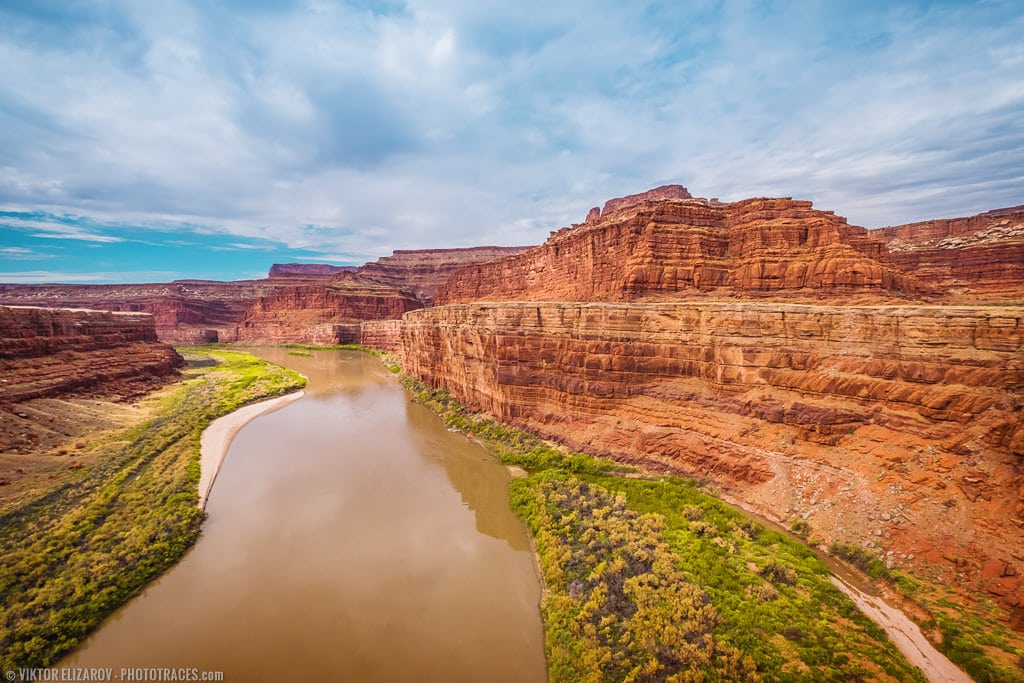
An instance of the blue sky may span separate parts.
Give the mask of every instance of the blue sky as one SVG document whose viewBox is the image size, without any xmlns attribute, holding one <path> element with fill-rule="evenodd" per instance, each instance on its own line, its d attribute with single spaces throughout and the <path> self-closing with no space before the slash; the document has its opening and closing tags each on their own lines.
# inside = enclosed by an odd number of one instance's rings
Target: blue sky
<svg viewBox="0 0 1024 683">
<path fill-rule="evenodd" d="M 675 181 L 704 197 L 795 196 L 868 227 L 973 213 L 1024 202 L 1024 2 L 1006 2 L 579 1 L 412 0 L 408 2 L 52 0 L 0 0 L 0 282 L 126 282 L 260 277 L 273 262 L 302 260 L 355 265 L 398 249 L 533 244 L 610 198 Z"/>
</svg>

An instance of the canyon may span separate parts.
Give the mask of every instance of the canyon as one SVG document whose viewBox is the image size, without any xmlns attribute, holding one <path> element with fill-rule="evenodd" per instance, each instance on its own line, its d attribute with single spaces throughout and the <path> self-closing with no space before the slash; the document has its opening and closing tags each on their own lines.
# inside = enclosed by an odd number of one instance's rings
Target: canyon
<svg viewBox="0 0 1024 683">
<path fill-rule="evenodd" d="M 439 292 L 435 307 L 409 312 L 399 321 L 364 322 L 363 342 L 396 352 L 409 373 L 458 397 L 469 406 L 575 449 L 702 480 L 736 503 L 784 524 L 805 523 L 816 543 L 854 543 L 882 556 L 888 566 L 905 568 L 1002 604 L 1013 627 L 1024 629 L 1024 336 L 1024 213 L 1019 206 L 970 217 L 868 230 L 797 199 L 761 198 L 726 203 L 658 192 L 625 198 L 579 224 L 555 231 L 543 245 L 500 260 L 458 270 Z"/>
<path fill-rule="evenodd" d="M 300 264 L 274 264 L 267 279 L 222 283 L 183 281 L 159 285 L 0 285 L 0 302 L 152 312 L 159 339 L 180 344 L 200 341 L 327 344 L 353 342 L 394 353 L 407 373 L 460 399 L 467 406 L 571 448 L 701 480 L 729 500 L 783 524 L 805 523 L 815 544 L 854 543 L 878 554 L 888 564 L 957 587 L 962 600 L 990 599 L 1005 608 L 1011 627 L 1024 631 L 1024 352 L 1024 207 L 869 230 L 793 198 L 754 198 L 731 202 L 693 197 L 683 186 L 671 185 L 613 200 L 534 247 L 401 251 L 359 267 Z"/>
<path fill-rule="evenodd" d="M 0 284 L 0 305 L 54 306 L 123 312 L 143 312 L 153 314 L 159 339 L 176 345 L 214 342 L 336 344 L 357 342 L 360 321 L 399 318 L 404 312 L 431 304 L 436 293 L 451 274 L 463 266 L 519 253 L 524 247 L 475 247 L 458 249 L 404 250 L 359 267 L 333 266 L 322 264 L 272 264 L 268 278 L 225 282 L 189 280 L 149 284 L 87 285 L 50 284 L 36 285 Z"/>
</svg>

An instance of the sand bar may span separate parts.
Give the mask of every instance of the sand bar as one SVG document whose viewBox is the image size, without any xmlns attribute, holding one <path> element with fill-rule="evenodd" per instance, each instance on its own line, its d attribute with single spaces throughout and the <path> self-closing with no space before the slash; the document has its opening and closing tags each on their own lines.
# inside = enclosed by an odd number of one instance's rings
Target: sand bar
<svg viewBox="0 0 1024 683">
<path fill-rule="evenodd" d="M 246 406 L 213 421 L 201 435 L 201 456 L 200 460 L 201 472 L 199 484 L 199 507 L 205 509 L 207 498 L 232 441 L 241 428 L 260 415 L 279 409 L 303 396 L 304 392 L 300 391 L 295 393 L 289 394 Z"/>
</svg>

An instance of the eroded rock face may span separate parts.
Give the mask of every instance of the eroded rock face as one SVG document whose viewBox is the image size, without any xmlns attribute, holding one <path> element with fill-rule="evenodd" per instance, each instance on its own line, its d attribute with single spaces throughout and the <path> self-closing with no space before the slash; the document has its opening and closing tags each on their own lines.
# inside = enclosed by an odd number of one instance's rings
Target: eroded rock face
<svg viewBox="0 0 1024 683">
<path fill-rule="evenodd" d="M 431 306 L 439 290 L 454 272 L 468 265 L 484 263 L 521 253 L 529 247 L 504 247 L 485 246 L 472 248 L 452 249 L 397 250 L 390 257 L 381 257 L 375 262 L 368 263 L 357 269 L 360 275 L 376 282 L 393 286 L 411 293 L 421 301 L 424 306 Z"/>
<path fill-rule="evenodd" d="M 127 384 L 151 385 L 153 378 L 169 377 L 185 362 L 169 345 L 158 342 L 153 317 L 147 314 L 130 314 L 67 309 L 0 306 L 0 402 L 13 402 L 42 397 L 59 396 L 75 391 L 96 389 L 106 394 L 124 392 Z M 129 387 L 127 393 L 139 393 Z"/>
<path fill-rule="evenodd" d="M 401 327 L 401 352 L 406 370 L 434 385 L 446 387 L 471 406 L 576 448 L 708 480 L 745 504 L 780 520 L 807 519 L 819 537 L 860 543 L 916 557 L 901 563 L 933 563 L 935 571 L 968 575 L 975 586 L 1013 605 L 1024 597 L 1017 578 L 984 579 L 983 562 L 1004 562 L 1024 574 L 1024 463 L 1024 414 L 1024 307 L 848 306 L 737 302 L 630 303 L 504 302 L 441 306 L 405 314 Z M 971 567 L 952 565 L 941 558 L 952 548 Z"/>
<path fill-rule="evenodd" d="M 402 320 L 378 320 L 374 321 L 364 321 L 360 322 L 359 343 L 366 347 L 396 353 L 400 352 L 402 345 L 402 334 L 403 324 Z"/>
<path fill-rule="evenodd" d="M 419 300 L 396 288 L 378 284 L 350 273 L 342 273 L 329 281 L 282 287 L 259 298 L 247 309 L 238 325 L 233 338 L 239 342 L 259 344 L 298 343 L 330 345 L 359 342 L 359 321 L 399 318 L 403 313 L 422 307 Z"/>
<path fill-rule="evenodd" d="M 285 264 L 273 264 L 269 271 L 269 277 L 273 278 L 278 277 L 332 276 L 341 273 L 357 271 L 357 267 L 353 266 L 336 266 L 327 264 L 311 263 L 289 263 Z"/>
<path fill-rule="evenodd" d="M 233 337 L 238 321 L 256 298 L 279 287 L 266 281 L 211 282 L 207 281 L 177 281 L 169 283 L 111 285 L 22 285 L 0 284 L 0 304 L 79 308 L 95 310 L 148 313 L 153 316 L 157 333 L 160 339 L 169 343 L 190 344 L 214 341 L 236 341 Z"/>
<path fill-rule="evenodd" d="M 192 344 L 210 342 L 283 343 L 287 342 L 331 344 L 358 338 L 358 321 L 398 317 L 404 312 L 431 303 L 436 292 L 449 275 L 467 264 L 485 262 L 523 251 L 525 247 L 480 247 L 476 248 L 400 251 L 359 268 L 321 264 L 273 264 L 269 279 L 223 282 L 185 280 L 168 283 L 111 285 L 26 285 L 0 284 L 0 305 L 25 305 L 152 313 L 160 339 L 175 344 Z"/>
<path fill-rule="evenodd" d="M 945 298 L 960 301 L 1021 301 L 1024 297 L 1024 205 L 990 211 L 970 217 L 927 221 L 878 229 L 871 233 L 884 238 L 894 263 L 904 271 L 932 284 Z"/>
<path fill-rule="evenodd" d="M 601 215 L 606 215 L 615 211 L 634 206 L 647 202 L 658 201 L 668 199 L 691 200 L 692 196 L 686 188 L 677 184 L 671 184 L 662 186 L 640 193 L 609 200 L 604 205 Z"/>
<path fill-rule="evenodd" d="M 781 296 L 800 299 L 867 297 L 918 298 L 931 290 L 891 262 L 884 240 L 830 212 L 814 210 L 810 202 L 782 199 L 756 199 L 716 205 L 701 199 L 670 199 L 621 205 L 594 222 L 555 232 L 544 244 L 516 256 L 463 269 L 454 274 L 436 298 L 439 304 L 486 300 L 652 301 L 699 297 L 769 298 Z"/>
</svg>

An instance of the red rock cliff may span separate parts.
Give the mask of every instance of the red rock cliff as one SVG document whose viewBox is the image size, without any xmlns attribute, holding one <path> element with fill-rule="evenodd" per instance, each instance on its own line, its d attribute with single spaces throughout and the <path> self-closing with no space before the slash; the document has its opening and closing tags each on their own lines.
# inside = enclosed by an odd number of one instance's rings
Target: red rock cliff
<svg viewBox="0 0 1024 683">
<path fill-rule="evenodd" d="M 185 362 L 169 345 L 158 342 L 153 317 L 147 314 L 123 314 L 82 310 L 0 306 L 0 402 L 20 401 L 32 398 L 57 396 L 73 391 L 94 388 L 113 390 L 126 381 L 171 375 Z"/>
<path fill-rule="evenodd" d="M 1002 562 L 1024 575 L 1024 455 L 1024 307 L 842 306 L 741 302 L 632 303 L 508 302 L 453 305 L 412 312 L 403 316 L 401 350 L 406 370 L 434 385 L 446 387 L 469 405 L 581 450 L 676 471 L 713 482 L 744 503 L 780 520 L 807 519 L 817 535 L 894 551 L 897 564 L 933 563 L 948 576 L 967 573 L 973 586 L 1017 605 L 1024 597 L 1017 577 L 983 578 L 982 562 Z M 951 548 L 972 567 L 951 565 L 942 558 Z"/>
<path fill-rule="evenodd" d="M 438 291 L 454 272 L 469 265 L 485 263 L 523 252 L 529 247 L 504 247 L 485 246 L 481 247 L 454 249 L 395 250 L 392 256 L 379 258 L 376 262 L 367 263 L 358 269 L 359 274 L 366 278 L 410 292 L 426 306 L 431 306 Z"/>
<path fill-rule="evenodd" d="M 829 212 L 814 210 L 810 202 L 785 199 L 753 199 L 727 204 L 713 204 L 701 199 L 649 201 L 624 205 L 594 222 L 557 231 L 542 245 L 512 257 L 463 269 L 454 274 L 436 298 L 439 304 L 485 300 L 618 301 L 663 300 L 708 296 L 815 298 L 848 298 L 853 296 L 917 298 L 930 289 L 892 264 L 883 240 Z"/>
<path fill-rule="evenodd" d="M 207 281 L 177 281 L 170 283 L 112 285 L 20 285 L 0 284 L 0 304 L 79 308 L 120 312 L 142 312 L 152 314 L 159 339 L 167 342 L 189 344 L 210 341 L 232 341 L 236 325 L 246 310 L 257 297 L 278 287 L 266 281 L 211 282 Z"/>
<path fill-rule="evenodd" d="M 1024 301 L 1024 206 L 994 210 L 969 217 L 927 221 L 878 229 L 871 233 L 885 239 L 894 263 L 904 271 L 932 284 L 942 293 L 943 298 L 959 301 Z"/>
<path fill-rule="evenodd" d="M 351 273 L 341 273 L 330 280 L 282 287 L 257 299 L 247 310 L 238 325 L 233 339 L 247 343 L 292 343 L 325 344 L 353 343 L 359 340 L 359 321 L 399 318 L 403 313 L 421 307 L 420 302 L 409 294 L 389 286 L 381 285 Z"/>
</svg>

